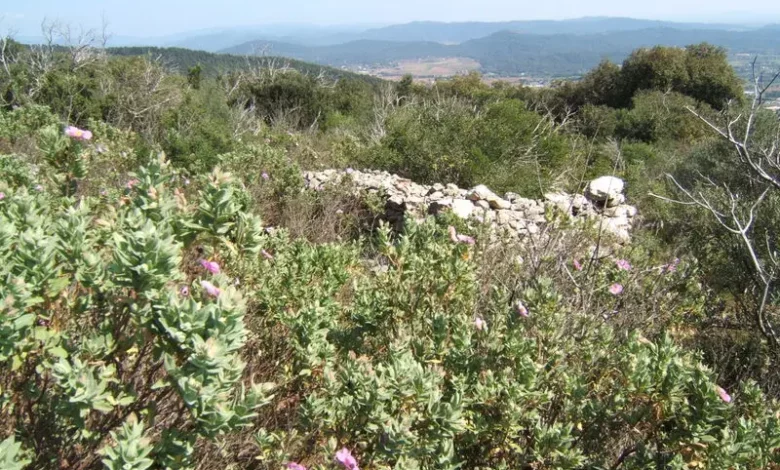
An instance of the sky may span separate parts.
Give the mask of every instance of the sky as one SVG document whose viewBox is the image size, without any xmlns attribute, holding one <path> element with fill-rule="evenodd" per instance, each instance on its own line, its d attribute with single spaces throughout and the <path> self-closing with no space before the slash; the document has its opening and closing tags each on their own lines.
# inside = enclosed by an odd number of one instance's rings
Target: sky
<svg viewBox="0 0 780 470">
<path fill-rule="evenodd" d="M 0 33 L 10 29 L 20 35 L 34 35 L 39 33 L 43 18 L 56 19 L 69 24 L 91 28 L 99 26 L 105 16 L 112 34 L 135 36 L 158 36 L 202 29 L 282 23 L 294 23 L 323 25 L 390 24 L 421 20 L 450 21 L 496 21 L 538 19 L 562 19 L 589 16 L 619 16 L 667 20 L 757 23 L 780 22 L 780 3 L 776 0 L 656 0 L 648 1 L 612 0 L 326 0 L 29 0 L 0 0 Z"/>
</svg>

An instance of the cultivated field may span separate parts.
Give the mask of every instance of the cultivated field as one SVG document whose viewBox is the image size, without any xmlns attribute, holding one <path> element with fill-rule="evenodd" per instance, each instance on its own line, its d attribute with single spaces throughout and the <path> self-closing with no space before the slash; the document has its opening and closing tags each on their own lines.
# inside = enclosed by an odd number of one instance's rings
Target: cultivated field
<svg viewBox="0 0 780 470">
<path fill-rule="evenodd" d="M 472 59 L 460 57 L 452 58 L 439 58 L 412 60 L 408 60 L 402 61 L 392 66 L 378 68 L 372 71 L 373 75 L 390 78 L 396 76 L 400 77 L 406 74 L 410 74 L 417 78 L 453 76 L 475 70 L 479 70 L 481 66 L 478 62 Z"/>
</svg>

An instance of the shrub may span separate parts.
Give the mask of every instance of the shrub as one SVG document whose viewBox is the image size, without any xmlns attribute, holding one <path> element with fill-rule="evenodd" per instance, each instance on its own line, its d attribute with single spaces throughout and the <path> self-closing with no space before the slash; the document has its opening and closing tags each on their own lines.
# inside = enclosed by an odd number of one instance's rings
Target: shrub
<svg viewBox="0 0 780 470">
<path fill-rule="evenodd" d="M 210 257 L 219 259 L 221 253 L 257 252 L 258 220 L 235 209 L 228 177 L 217 174 L 202 192 L 202 202 L 193 210 L 176 203 L 167 184 L 170 178 L 166 164 L 158 162 L 140 171 L 120 205 L 97 209 L 88 201 L 70 207 L 67 198 L 49 203 L 43 193 L 28 193 L 25 187 L 11 188 L 0 203 L 0 251 L 5 261 L 0 269 L 2 306 L 0 348 L 3 423 L 15 432 L 21 446 L 33 452 L 35 469 L 74 461 L 86 466 L 100 449 L 107 468 L 148 468 L 152 463 L 173 468 L 188 468 L 198 436 L 213 438 L 250 422 L 254 409 L 266 400 L 268 386 L 255 386 L 245 391 L 240 350 L 246 339 L 243 321 L 245 302 L 224 273 L 212 276 L 181 261 L 193 243 L 205 244 Z M 4 447 L 17 448 L 13 441 L 4 441 Z"/>
</svg>

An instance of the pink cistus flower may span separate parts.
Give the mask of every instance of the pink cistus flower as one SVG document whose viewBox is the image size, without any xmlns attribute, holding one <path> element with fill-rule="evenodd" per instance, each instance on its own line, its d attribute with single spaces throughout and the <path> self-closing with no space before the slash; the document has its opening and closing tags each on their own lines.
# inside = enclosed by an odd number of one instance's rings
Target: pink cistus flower
<svg viewBox="0 0 780 470">
<path fill-rule="evenodd" d="M 574 258 L 573 263 L 574 269 L 577 271 L 582 271 L 583 268 L 579 260 L 575 259 Z"/>
<path fill-rule="evenodd" d="M 459 243 L 465 243 L 463 244 L 473 245 L 475 244 L 475 240 L 473 237 L 461 234 L 458 234 L 457 237 Z"/>
<path fill-rule="evenodd" d="M 454 226 L 449 226 L 448 228 L 448 232 L 450 239 L 453 243 L 458 243 L 458 235 L 456 230 Z"/>
<path fill-rule="evenodd" d="M 203 259 L 200 259 L 199 262 L 203 268 L 213 274 L 219 274 L 221 271 L 219 264 L 216 262 Z"/>
<path fill-rule="evenodd" d="M 70 137 L 76 140 L 85 141 L 91 140 L 93 135 L 92 135 L 91 131 L 79 129 L 74 126 L 68 126 L 65 130 L 66 136 Z"/>
<path fill-rule="evenodd" d="M 64 131 L 65 135 L 76 140 L 83 141 L 87 141 L 92 139 L 92 135 L 91 131 L 85 130 L 80 129 L 74 126 L 67 126 Z"/>
<path fill-rule="evenodd" d="M 263 172 L 261 175 L 262 179 L 264 180 L 268 180 L 270 178 L 268 173 L 267 172 Z"/>
<path fill-rule="evenodd" d="M 678 266 L 680 262 L 679 258 L 675 258 L 670 264 L 666 266 L 666 272 L 668 273 L 672 273 L 676 271 Z"/>
<path fill-rule="evenodd" d="M 43 186 L 39 184 L 37 184 L 34 188 L 36 191 L 41 192 L 44 190 Z"/>
<path fill-rule="evenodd" d="M 127 189 L 131 189 L 135 186 L 141 182 L 137 179 L 132 179 L 128 181 L 126 185 Z"/>
<path fill-rule="evenodd" d="M 180 295 L 184 297 L 190 296 L 189 295 L 189 287 L 187 286 L 182 286 L 179 291 Z"/>
<path fill-rule="evenodd" d="M 351 174 L 355 171 L 351 168 L 348 168 L 344 171 L 348 174 Z"/>
<path fill-rule="evenodd" d="M 304 466 L 296 462 L 289 462 L 285 465 L 288 470 L 307 470 L 307 467 Z"/>
<path fill-rule="evenodd" d="M 273 255 L 272 255 L 264 249 L 262 249 L 261 252 L 262 256 L 269 260 L 273 260 L 274 259 Z"/>
<path fill-rule="evenodd" d="M 0 192 L 0 201 L 4 200 L 6 196 L 4 192 Z"/>
<path fill-rule="evenodd" d="M 527 318 L 529 317 L 529 313 L 527 309 L 522 302 L 523 301 L 518 300 L 514 305 L 514 310 L 516 314 L 522 317 Z"/>
<path fill-rule="evenodd" d="M 356 459 L 347 448 L 343 448 L 336 452 L 335 460 L 344 466 L 348 470 L 359 470 L 358 463 Z"/>
<path fill-rule="evenodd" d="M 623 292 L 623 288 L 622 284 L 617 283 L 613 284 L 609 287 L 609 292 L 613 295 L 619 295 Z"/>
<path fill-rule="evenodd" d="M 475 245 L 475 239 L 469 236 L 457 233 L 457 231 L 454 226 L 448 226 L 448 232 L 450 239 L 453 243 L 461 243 L 471 245 Z"/>
<path fill-rule="evenodd" d="M 628 260 L 622 259 L 616 261 L 616 266 L 621 270 L 629 271 L 633 268 L 632 267 Z"/>
<path fill-rule="evenodd" d="M 206 292 L 209 295 L 213 297 L 218 297 L 221 293 L 220 289 L 219 289 L 210 282 L 204 280 L 200 282 L 200 283 L 203 288 Z"/>
<path fill-rule="evenodd" d="M 488 327 L 486 321 L 480 317 L 476 317 L 474 321 L 475 328 L 479 331 L 487 331 Z"/>
<path fill-rule="evenodd" d="M 730 403 L 732 401 L 732 397 L 726 392 L 726 390 L 719 386 L 716 386 L 716 390 L 718 394 L 722 401 L 726 403 Z"/>
</svg>

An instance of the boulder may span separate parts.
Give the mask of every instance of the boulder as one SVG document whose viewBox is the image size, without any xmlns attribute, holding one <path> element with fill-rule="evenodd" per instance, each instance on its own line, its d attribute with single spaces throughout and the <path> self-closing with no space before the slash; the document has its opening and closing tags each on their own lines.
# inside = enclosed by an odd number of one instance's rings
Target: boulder
<svg viewBox="0 0 780 470">
<path fill-rule="evenodd" d="M 487 201 L 483 200 L 477 200 L 479 201 L 475 201 L 474 204 L 475 205 L 480 208 L 485 210 L 489 210 L 491 207 L 489 203 Z"/>
<path fill-rule="evenodd" d="M 471 189 L 467 195 L 467 199 L 474 201 L 482 200 L 489 201 L 492 199 L 498 198 L 499 197 L 488 188 L 484 185 L 478 185 Z"/>
<path fill-rule="evenodd" d="M 506 210 L 511 208 L 512 204 L 508 201 L 501 198 L 497 196 L 496 197 L 486 200 L 491 208 L 499 210 Z"/>
<path fill-rule="evenodd" d="M 596 202 L 607 203 L 608 206 L 611 201 L 613 203 L 621 198 L 624 188 L 624 183 L 622 179 L 610 176 L 604 176 L 592 180 L 588 185 L 585 195 L 591 200 Z"/>
<path fill-rule="evenodd" d="M 572 209 L 572 197 L 565 193 L 555 192 L 557 193 L 546 193 L 544 196 L 545 200 L 557 208 L 565 214 L 570 214 Z"/>
<path fill-rule="evenodd" d="M 505 210 L 511 208 L 512 204 L 508 201 L 501 198 L 484 185 L 478 185 L 471 189 L 467 195 L 467 198 L 473 201 L 486 201 L 492 209 Z"/>
<path fill-rule="evenodd" d="M 472 202 L 464 199 L 454 199 L 451 205 L 451 209 L 454 214 L 459 217 L 463 219 L 468 219 L 471 215 L 474 210 L 474 206 Z"/>
<path fill-rule="evenodd" d="M 616 197 L 608 199 L 605 204 L 607 208 L 611 208 L 618 207 L 622 205 L 626 202 L 625 196 L 622 194 L 620 194 L 616 196 Z"/>
</svg>

